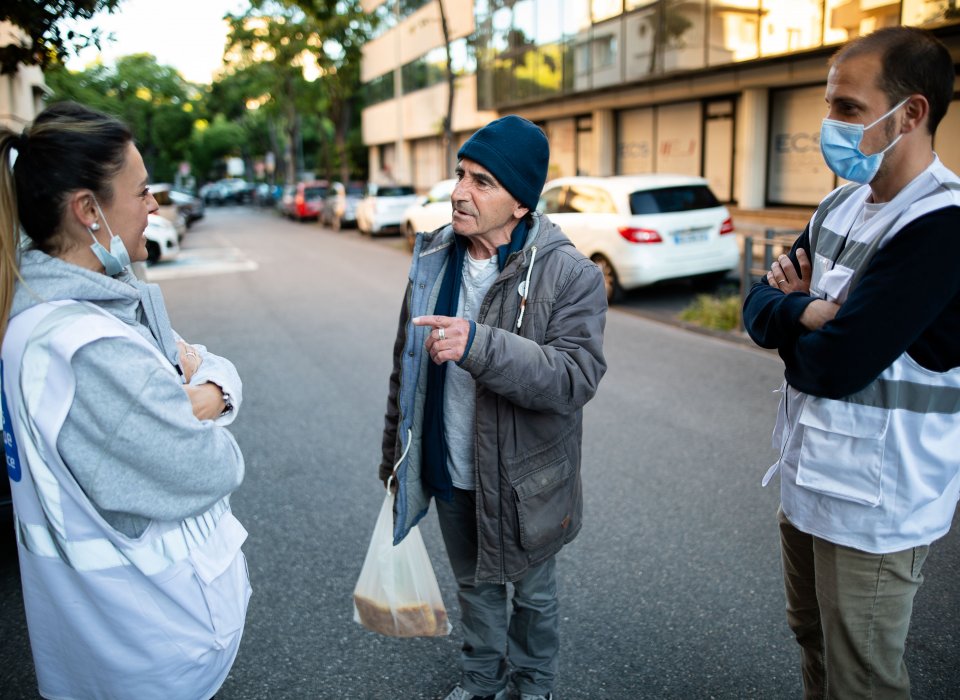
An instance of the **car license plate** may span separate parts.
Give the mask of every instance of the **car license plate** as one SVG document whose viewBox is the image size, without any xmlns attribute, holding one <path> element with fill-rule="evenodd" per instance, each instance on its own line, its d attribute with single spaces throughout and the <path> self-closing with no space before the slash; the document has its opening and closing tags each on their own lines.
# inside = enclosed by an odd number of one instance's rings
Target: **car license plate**
<svg viewBox="0 0 960 700">
<path fill-rule="evenodd" d="M 687 231 L 680 233 L 674 234 L 673 238 L 676 245 L 707 241 L 708 237 L 708 232 L 704 230 L 699 231 Z"/>
</svg>

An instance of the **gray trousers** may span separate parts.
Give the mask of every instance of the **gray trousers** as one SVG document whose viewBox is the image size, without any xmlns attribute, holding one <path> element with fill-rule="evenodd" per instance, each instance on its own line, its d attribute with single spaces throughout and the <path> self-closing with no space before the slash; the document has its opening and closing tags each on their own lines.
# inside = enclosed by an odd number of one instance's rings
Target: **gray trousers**
<svg viewBox="0 0 960 700">
<path fill-rule="evenodd" d="M 910 697 L 910 682 L 903 655 L 911 618 L 914 597 L 923 582 L 921 570 L 930 547 L 922 546 L 887 554 L 873 554 L 835 544 L 797 530 L 780 511 L 779 519 L 788 622 L 801 648 L 804 698 L 810 700 L 866 698 L 904 700 Z"/>
<path fill-rule="evenodd" d="M 475 695 L 491 695 L 506 687 L 510 674 L 519 692 L 545 696 L 552 691 L 557 671 L 559 646 L 559 616 L 554 556 L 527 572 L 523 578 L 513 583 L 512 616 L 508 609 L 508 585 L 476 582 L 477 542 L 476 499 L 473 491 L 455 489 L 452 502 L 436 501 L 439 523 L 447 552 L 458 587 L 463 642 L 460 660 L 462 687 Z"/>
</svg>

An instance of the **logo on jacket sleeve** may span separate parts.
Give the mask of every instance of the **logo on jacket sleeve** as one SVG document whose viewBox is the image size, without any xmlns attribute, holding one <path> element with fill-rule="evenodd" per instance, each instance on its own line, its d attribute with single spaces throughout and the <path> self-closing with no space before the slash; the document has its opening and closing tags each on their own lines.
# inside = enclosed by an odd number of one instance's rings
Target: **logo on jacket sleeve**
<svg viewBox="0 0 960 700">
<path fill-rule="evenodd" d="M 15 482 L 20 482 L 22 473 L 13 427 L 11 423 L 5 392 L 2 379 L 3 369 L 2 361 L 0 361 L 0 407 L 2 407 L 2 428 L 4 444 L 4 452 L 7 470 L 10 479 Z"/>
</svg>

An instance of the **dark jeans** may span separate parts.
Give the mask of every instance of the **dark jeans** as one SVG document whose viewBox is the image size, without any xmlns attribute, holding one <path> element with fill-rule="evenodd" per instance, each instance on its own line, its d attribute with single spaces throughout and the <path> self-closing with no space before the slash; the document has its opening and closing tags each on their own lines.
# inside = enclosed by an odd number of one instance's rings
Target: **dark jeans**
<svg viewBox="0 0 960 700">
<path fill-rule="evenodd" d="M 476 695 L 495 694 L 507 685 L 509 663 L 516 688 L 523 693 L 546 695 L 552 691 L 557 673 L 559 645 L 559 616 L 554 556 L 528 571 L 523 578 L 513 583 L 512 614 L 508 610 L 508 585 L 476 582 L 477 544 L 476 502 L 474 491 L 455 489 L 453 502 L 436 501 L 439 521 L 447 552 L 458 586 L 463 642 L 460 662 L 463 688 Z"/>
</svg>

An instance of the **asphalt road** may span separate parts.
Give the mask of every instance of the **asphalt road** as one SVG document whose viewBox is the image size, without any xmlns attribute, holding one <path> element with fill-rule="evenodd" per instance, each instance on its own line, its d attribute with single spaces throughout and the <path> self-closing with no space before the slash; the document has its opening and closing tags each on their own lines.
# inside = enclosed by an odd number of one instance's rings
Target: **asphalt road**
<svg viewBox="0 0 960 700">
<path fill-rule="evenodd" d="M 267 210 L 213 209 L 188 233 L 182 261 L 150 269 L 163 288 L 175 327 L 186 337 L 234 360 L 244 380 L 244 406 L 233 430 L 246 456 L 247 479 L 234 498 L 234 509 L 251 534 L 246 547 L 254 590 L 245 637 L 235 666 L 217 699 L 433 699 L 455 680 L 459 637 L 401 640 L 380 637 L 353 623 L 351 595 L 383 496 L 376 470 L 395 322 L 406 277 L 407 255 L 399 238 L 368 240 L 354 232 L 332 233 L 316 225 L 283 221 Z M 775 456 L 768 446 L 781 370 L 777 357 L 735 341 L 694 333 L 614 307 L 609 314 L 605 345 L 610 370 L 585 412 L 584 451 L 585 525 L 579 538 L 559 555 L 563 645 L 557 698 L 564 700 L 613 698 L 800 698 L 797 651 L 784 621 L 775 519 L 777 487 L 762 489 L 758 482 Z M 955 698 L 960 684 L 960 537 L 955 530 L 932 549 L 925 570 L 927 581 L 918 596 L 908 655 L 916 698 Z M 0 698 L 31 698 L 36 696 L 15 564 L 8 553 L 0 563 Z M 433 512 L 422 527 L 452 620 L 458 619 L 456 597 Z"/>
</svg>

